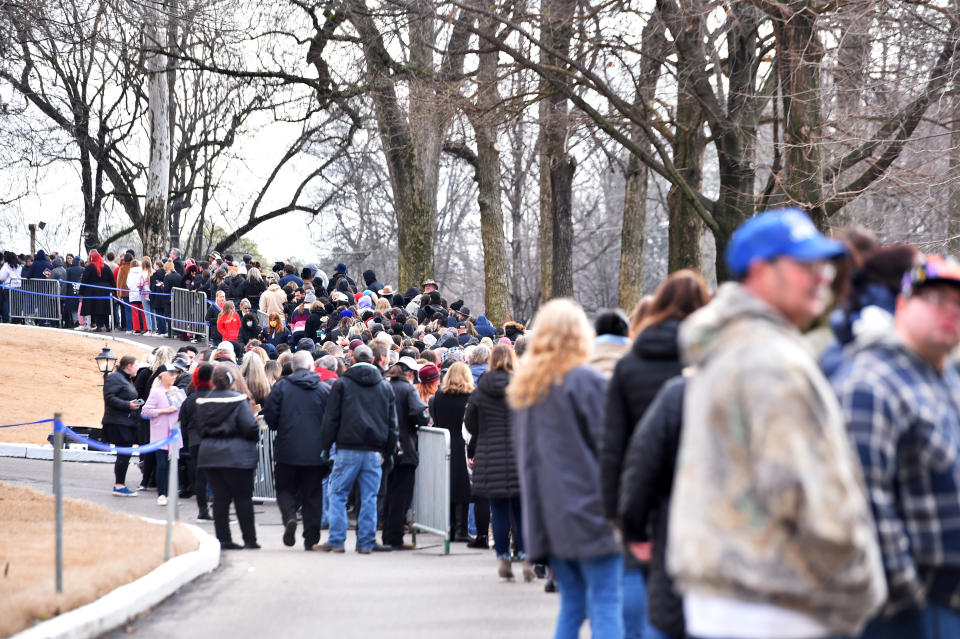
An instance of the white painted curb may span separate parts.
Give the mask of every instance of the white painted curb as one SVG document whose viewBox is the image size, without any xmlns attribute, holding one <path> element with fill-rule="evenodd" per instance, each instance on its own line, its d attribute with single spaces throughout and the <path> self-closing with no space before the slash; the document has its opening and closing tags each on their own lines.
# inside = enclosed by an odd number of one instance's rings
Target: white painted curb
<svg viewBox="0 0 960 639">
<path fill-rule="evenodd" d="M 84 639 L 96 637 L 116 629 L 175 593 L 179 588 L 200 576 L 213 570 L 220 564 L 220 545 L 218 540 L 194 525 L 184 524 L 198 538 L 199 546 L 197 550 L 172 558 L 136 581 L 123 585 L 91 603 L 36 625 L 15 635 L 10 639 Z M 144 518 L 153 523 L 165 524 L 167 522 Z"/>
<path fill-rule="evenodd" d="M 53 447 L 49 445 L 22 443 L 0 443 L 0 457 L 9 457 L 46 460 L 53 460 Z M 63 452 L 63 461 L 74 462 L 114 463 L 116 454 L 107 452 L 66 448 Z"/>
</svg>

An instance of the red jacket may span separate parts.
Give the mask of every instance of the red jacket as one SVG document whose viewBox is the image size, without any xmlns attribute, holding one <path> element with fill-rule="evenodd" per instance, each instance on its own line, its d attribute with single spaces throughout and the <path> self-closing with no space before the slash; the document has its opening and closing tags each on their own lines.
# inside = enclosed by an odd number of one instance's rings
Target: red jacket
<svg viewBox="0 0 960 639">
<path fill-rule="evenodd" d="M 334 380 L 338 379 L 338 375 L 335 372 L 321 366 L 315 367 L 315 372 L 321 376 L 321 380 L 324 381 Z"/>
<path fill-rule="evenodd" d="M 234 311 L 229 319 L 224 315 L 219 315 L 217 322 L 217 329 L 221 336 L 223 341 L 237 341 L 241 323 L 240 315 Z"/>
</svg>

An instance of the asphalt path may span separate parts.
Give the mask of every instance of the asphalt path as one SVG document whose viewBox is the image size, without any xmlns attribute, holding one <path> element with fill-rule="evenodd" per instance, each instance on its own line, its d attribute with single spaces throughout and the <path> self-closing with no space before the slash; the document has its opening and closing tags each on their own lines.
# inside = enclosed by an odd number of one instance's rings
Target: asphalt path
<svg viewBox="0 0 960 639">
<path fill-rule="evenodd" d="M 503 583 L 497 577 L 494 551 L 470 550 L 460 543 L 451 545 L 451 555 L 444 556 L 442 541 L 436 536 L 418 535 L 418 550 L 360 555 L 354 552 L 355 532 L 348 532 L 346 554 L 303 552 L 299 529 L 297 545 L 289 549 L 281 543 L 281 524 L 278 509 L 270 503 L 254 507 L 261 550 L 224 552 L 220 568 L 184 587 L 168 600 L 107 637 L 192 637 L 243 639 L 249 637 L 324 637 L 511 638 L 535 639 L 552 636 L 559 603 L 556 595 L 544 593 L 543 581 Z M 112 464 L 64 463 L 65 496 L 80 498 L 138 515 L 163 518 L 166 509 L 156 506 L 156 492 L 146 491 L 132 499 L 112 496 Z M 50 461 L 0 458 L 0 480 L 51 492 L 52 467 Z M 212 523 L 197 521 L 195 501 L 180 500 L 181 521 L 196 524 L 213 534 Z M 134 488 L 141 478 L 135 464 L 131 464 L 127 484 Z M 238 525 L 232 524 L 234 540 L 240 540 Z M 515 563 L 514 572 L 520 577 L 520 565 Z"/>
</svg>

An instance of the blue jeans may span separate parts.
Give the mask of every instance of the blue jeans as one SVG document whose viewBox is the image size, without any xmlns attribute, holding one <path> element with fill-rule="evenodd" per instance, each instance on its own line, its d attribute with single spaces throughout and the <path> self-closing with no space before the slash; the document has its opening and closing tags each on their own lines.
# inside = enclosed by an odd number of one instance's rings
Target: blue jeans
<svg viewBox="0 0 960 639">
<path fill-rule="evenodd" d="M 937 603 L 928 603 L 926 608 L 921 612 L 908 615 L 903 615 L 889 619 L 879 617 L 870 622 L 860 637 L 864 639 L 954 639 L 960 636 L 960 612 L 951 609 Z"/>
<path fill-rule="evenodd" d="M 132 310 L 129 304 L 129 298 L 120 298 L 124 301 L 121 305 L 123 312 L 124 329 L 127 331 L 133 331 L 132 318 Z"/>
<path fill-rule="evenodd" d="M 347 500 L 355 481 L 359 481 L 360 491 L 360 503 L 357 528 L 357 549 L 364 550 L 373 548 L 376 538 L 377 516 L 377 498 L 381 477 L 381 458 L 378 452 L 346 449 L 339 449 L 329 480 L 330 489 L 329 520 L 330 525 L 328 543 L 333 546 L 343 547 L 345 543 L 348 523 L 346 509 Z"/>
<path fill-rule="evenodd" d="M 151 332 L 156 332 L 156 322 L 154 316 L 150 313 L 154 312 L 148 299 L 144 299 L 142 303 L 145 313 L 146 318 L 147 330 Z"/>
<path fill-rule="evenodd" d="M 625 567 L 623 578 L 623 615 L 626 639 L 670 639 L 670 637 L 651 624 L 648 612 L 648 598 L 646 578 L 642 571 Z"/>
<path fill-rule="evenodd" d="M 510 560 L 511 556 L 510 549 L 510 534 L 511 522 L 510 518 L 512 514 L 518 553 L 525 559 L 525 549 L 522 532 L 521 515 L 521 505 L 519 497 L 511 498 L 490 498 L 491 519 L 493 531 L 495 551 L 498 559 Z"/>
<path fill-rule="evenodd" d="M 623 556 L 619 554 L 587 559 L 561 559 L 551 554 L 549 560 L 560 596 L 561 606 L 557 621 L 555 639 L 577 639 L 584 620 L 589 619 L 591 636 L 597 639 L 617 639 L 624 636 L 624 624 L 622 607 Z"/>
<path fill-rule="evenodd" d="M 168 495 L 170 465 L 168 455 L 168 451 L 162 449 L 155 452 L 156 466 L 155 476 L 158 495 Z"/>
</svg>

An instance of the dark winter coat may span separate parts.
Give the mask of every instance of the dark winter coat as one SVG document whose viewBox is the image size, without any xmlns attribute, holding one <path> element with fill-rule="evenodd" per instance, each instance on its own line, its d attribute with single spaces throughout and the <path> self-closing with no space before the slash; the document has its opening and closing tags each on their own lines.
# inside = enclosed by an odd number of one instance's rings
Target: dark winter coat
<svg viewBox="0 0 960 639">
<path fill-rule="evenodd" d="M 323 320 L 324 313 L 320 311 L 316 311 L 310 313 L 305 325 L 303 337 L 307 337 L 317 342 L 321 342 L 320 333 L 324 331 L 325 327 L 325 324 Z"/>
<path fill-rule="evenodd" d="M 321 449 L 327 452 L 334 443 L 340 448 L 380 452 L 386 458 L 392 456 L 397 447 L 398 429 L 394 393 L 389 383 L 383 377 L 379 368 L 367 363 L 358 363 L 350 367 L 333 386 L 327 405 L 322 428 Z"/>
<path fill-rule="evenodd" d="M 155 313 L 168 316 L 170 308 L 170 296 L 166 295 L 150 295 L 150 304 L 152 309 Z M 165 293 L 164 283 L 165 275 L 163 269 L 156 269 L 150 276 L 150 290 L 154 293 Z"/>
<path fill-rule="evenodd" d="M 481 375 L 467 405 L 464 418 L 465 425 L 471 436 L 468 454 L 474 459 L 474 466 L 472 491 L 474 495 L 490 498 L 518 497 L 521 492 L 511 425 L 511 412 L 506 399 L 506 388 L 512 376 L 504 370 L 492 370 Z"/>
<path fill-rule="evenodd" d="M 651 623 L 670 636 L 679 637 L 686 636 L 682 602 L 666 569 L 666 547 L 668 536 L 669 503 L 682 425 L 685 379 L 679 376 L 665 383 L 631 437 L 624 460 L 619 509 L 625 542 L 652 540 L 652 553 L 648 578 L 648 606 Z"/>
<path fill-rule="evenodd" d="M 363 272 L 363 278 L 366 284 L 366 288 L 378 294 L 380 290 L 384 288 L 384 286 L 378 279 L 374 270 L 370 269 Z"/>
<path fill-rule="evenodd" d="M 208 396 L 213 390 L 209 388 L 205 388 L 196 391 L 188 396 L 181 406 L 178 416 L 185 441 L 185 447 L 191 447 L 198 446 L 202 440 L 198 429 L 198 424 L 196 420 L 196 401 L 200 398 Z"/>
<path fill-rule="evenodd" d="M 430 399 L 430 412 L 433 417 L 435 427 L 447 429 L 450 433 L 451 451 L 450 455 L 451 503 L 466 503 L 470 501 L 471 495 L 469 475 L 467 471 L 466 452 L 466 445 L 462 434 L 465 409 L 470 398 L 471 394 L 447 394 L 439 391 Z"/>
<path fill-rule="evenodd" d="M 259 324 L 258 317 L 255 312 L 249 312 L 241 318 L 240 330 L 238 335 L 238 339 L 244 346 L 250 340 L 259 338 L 261 330 Z M 249 322 L 252 326 L 247 326 Z"/>
<path fill-rule="evenodd" d="M 117 370 L 107 376 L 103 389 L 103 394 L 105 407 L 102 423 L 106 435 L 113 441 L 117 441 L 112 432 L 113 428 L 124 428 L 131 429 L 130 433 L 135 433 L 139 427 L 140 422 L 139 409 L 130 409 L 130 401 L 138 399 L 138 395 L 130 377 L 122 371 Z"/>
<path fill-rule="evenodd" d="M 326 289 L 329 294 L 336 290 L 340 281 L 343 280 L 347 282 L 349 290 L 356 292 L 356 283 L 349 276 L 344 273 L 334 273 L 330 278 Z"/>
<path fill-rule="evenodd" d="M 326 466 L 321 445 L 321 430 L 330 390 L 318 374 L 310 370 L 297 370 L 274 385 L 263 406 L 263 415 L 270 429 L 277 431 L 274 447 L 274 460 L 278 463 L 296 466 Z"/>
<path fill-rule="evenodd" d="M 303 280 L 295 274 L 287 274 L 280 279 L 278 283 L 281 288 L 285 287 L 288 283 L 293 282 L 297 285 L 298 289 L 303 287 Z"/>
<path fill-rule="evenodd" d="M 394 465 L 415 466 L 419 463 L 417 430 L 421 426 L 425 426 L 429 423 L 430 415 L 415 386 L 404 378 L 396 378 L 389 381 L 395 397 L 395 408 L 397 416 L 398 432 L 398 447 Z"/>
<path fill-rule="evenodd" d="M 42 249 L 36 253 L 34 261 L 31 266 L 22 272 L 21 277 L 25 279 L 31 278 L 40 279 L 47 279 L 46 271 L 52 271 L 53 267 L 46 254 Z"/>
<path fill-rule="evenodd" d="M 105 288 L 97 288 L 93 286 L 114 288 L 116 284 L 113 274 L 105 264 L 98 275 L 94 264 L 87 264 L 82 275 L 79 295 L 83 297 L 81 310 L 84 315 L 110 315 L 110 299 L 89 299 L 95 297 L 109 297 L 112 291 Z"/>
<path fill-rule="evenodd" d="M 289 332 L 286 328 L 282 331 L 276 332 L 270 332 L 269 327 L 262 329 L 260 336 L 261 342 L 271 344 L 275 347 L 283 343 L 289 344 L 291 340 L 291 336 Z"/>
<path fill-rule="evenodd" d="M 611 520 L 616 517 L 619 494 L 619 485 L 623 464 L 623 457 L 632 433 L 664 382 L 680 373 L 682 369 L 677 342 L 678 320 L 668 320 L 660 324 L 647 328 L 638 335 L 631 349 L 616 365 L 607 390 L 605 419 L 601 448 L 601 469 L 603 481 L 603 497 L 606 516 Z"/>
<path fill-rule="evenodd" d="M 255 282 L 245 279 L 242 288 L 242 297 L 246 298 L 251 304 L 252 308 L 255 310 L 259 308 L 259 300 L 260 296 L 266 289 L 266 283 L 262 280 L 258 282 Z"/>
<path fill-rule="evenodd" d="M 606 381 L 598 371 L 582 364 L 568 372 L 560 385 L 552 385 L 546 397 L 533 405 L 513 411 L 513 422 L 523 509 L 523 529 L 528 559 L 541 562 L 551 555 L 564 559 L 594 558 L 618 554 L 620 549 L 605 515 L 600 492 L 600 468 L 597 443 L 602 431 L 601 419 Z"/>
<path fill-rule="evenodd" d="M 209 304 L 208 302 L 205 319 L 209 326 L 209 336 L 211 344 L 215 346 L 223 340 L 222 335 L 218 332 L 217 323 L 221 309 L 214 304 Z"/>
<path fill-rule="evenodd" d="M 171 293 L 173 288 L 181 288 L 183 285 L 183 276 L 174 270 L 169 273 L 165 274 L 163 282 L 163 289 L 165 293 Z M 169 304 L 170 297 L 166 297 Z"/>
<path fill-rule="evenodd" d="M 197 430 L 201 438 L 198 457 L 198 468 L 222 468 L 255 469 L 258 461 L 257 444 L 259 437 L 259 428 L 246 395 L 232 390 L 213 390 L 205 397 L 197 398 L 194 416 Z"/>
</svg>

